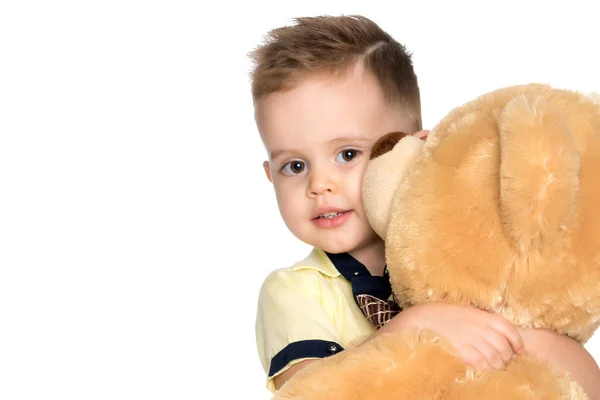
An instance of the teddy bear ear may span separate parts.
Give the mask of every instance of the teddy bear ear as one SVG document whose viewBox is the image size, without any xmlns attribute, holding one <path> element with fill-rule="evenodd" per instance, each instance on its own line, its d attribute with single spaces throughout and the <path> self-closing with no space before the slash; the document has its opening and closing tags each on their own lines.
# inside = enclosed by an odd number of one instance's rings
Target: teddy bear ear
<svg viewBox="0 0 600 400">
<path fill-rule="evenodd" d="M 592 101 L 600 106 L 600 92 L 592 92 L 588 94 L 588 96 Z"/>
<path fill-rule="evenodd" d="M 515 97 L 507 104 L 500 117 L 499 145 L 501 158 L 500 169 L 500 204 L 504 228 L 508 236 L 518 248 L 524 251 L 543 242 L 551 242 L 571 218 L 579 184 L 579 156 L 573 135 L 572 123 L 559 107 L 545 94 L 523 95 Z M 579 118 L 586 118 L 583 113 Z M 548 201 L 553 198 L 560 200 Z"/>
</svg>

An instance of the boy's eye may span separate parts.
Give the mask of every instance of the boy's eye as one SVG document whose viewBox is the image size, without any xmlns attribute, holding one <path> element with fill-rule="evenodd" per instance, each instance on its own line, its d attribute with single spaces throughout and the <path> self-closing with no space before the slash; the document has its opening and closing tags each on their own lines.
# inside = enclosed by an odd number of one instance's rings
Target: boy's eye
<svg viewBox="0 0 600 400">
<path fill-rule="evenodd" d="M 360 152 L 357 150 L 351 149 L 348 149 L 341 151 L 336 159 L 337 161 L 342 162 L 348 162 L 353 160 Z"/>
<path fill-rule="evenodd" d="M 306 166 L 304 162 L 300 161 L 292 161 L 287 163 L 282 167 L 282 171 L 287 174 L 290 175 L 300 174 L 301 173 L 305 170 Z"/>
</svg>

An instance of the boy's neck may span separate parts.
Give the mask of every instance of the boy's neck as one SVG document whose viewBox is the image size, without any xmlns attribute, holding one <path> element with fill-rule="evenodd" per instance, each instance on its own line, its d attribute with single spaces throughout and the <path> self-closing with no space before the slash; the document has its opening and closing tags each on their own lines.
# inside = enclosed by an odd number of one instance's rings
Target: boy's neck
<svg viewBox="0 0 600 400">
<path fill-rule="evenodd" d="M 380 240 L 358 249 L 354 251 L 349 252 L 350 255 L 366 267 L 373 276 L 383 276 L 386 261 L 385 258 L 384 242 Z"/>
</svg>

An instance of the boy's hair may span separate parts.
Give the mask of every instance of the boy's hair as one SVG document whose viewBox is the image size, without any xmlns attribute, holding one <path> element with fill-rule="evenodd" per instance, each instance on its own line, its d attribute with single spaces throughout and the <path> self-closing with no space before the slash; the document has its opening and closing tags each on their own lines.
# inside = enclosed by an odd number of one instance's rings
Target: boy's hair
<svg viewBox="0 0 600 400">
<path fill-rule="evenodd" d="M 296 24 L 271 30 L 267 35 L 263 44 L 249 54 L 254 63 L 252 74 L 252 95 L 255 102 L 265 95 L 293 88 L 302 78 L 314 74 L 342 74 L 360 62 L 371 73 L 378 83 L 388 101 L 407 109 L 415 120 L 417 130 L 421 130 L 421 114 L 420 93 L 410 54 L 405 48 L 371 20 L 362 16 L 321 16 L 298 18 L 294 19 Z"/>
</svg>

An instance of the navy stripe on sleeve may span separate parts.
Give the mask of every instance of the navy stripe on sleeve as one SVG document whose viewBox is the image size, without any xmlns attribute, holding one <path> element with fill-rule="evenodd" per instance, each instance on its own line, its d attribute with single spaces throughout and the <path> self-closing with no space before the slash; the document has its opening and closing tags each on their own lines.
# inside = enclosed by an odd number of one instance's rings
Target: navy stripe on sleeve
<svg viewBox="0 0 600 400">
<path fill-rule="evenodd" d="M 324 340 L 305 340 L 291 343 L 273 357 L 269 371 L 269 377 L 272 377 L 292 361 L 305 358 L 324 358 L 335 354 L 344 350 L 338 343 Z"/>
</svg>

